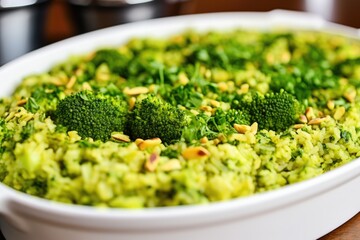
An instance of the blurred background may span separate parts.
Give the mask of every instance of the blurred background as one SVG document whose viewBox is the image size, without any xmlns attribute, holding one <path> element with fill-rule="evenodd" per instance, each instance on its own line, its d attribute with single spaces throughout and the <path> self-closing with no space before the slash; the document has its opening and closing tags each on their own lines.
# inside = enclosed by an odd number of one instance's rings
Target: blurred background
<svg viewBox="0 0 360 240">
<path fill-rule="evenodd" d="M 5 63 L 27 52 L 45 45 L 82 33 L 118 24 L 167 16 L 224 11 L 267 11 L 275 9 L 282 9 L 304 11 L 316 13 L 331 21 L 354 27 L 360 28 L 360 19 L 357 15 L 360 8 L 360 0 L 354 0 L 231 0 L 116 0 L 0 0 L 0 66 Z"/>
</svg>

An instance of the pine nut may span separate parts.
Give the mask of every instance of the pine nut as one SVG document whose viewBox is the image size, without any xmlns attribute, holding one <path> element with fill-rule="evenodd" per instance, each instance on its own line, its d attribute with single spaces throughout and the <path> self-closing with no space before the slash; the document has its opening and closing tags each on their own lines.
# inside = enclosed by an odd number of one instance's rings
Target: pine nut
<svg viewBox="0 0 360 240">
<path fill-rule="evenodd" d="M 26 99 L 22 99 L 17 102 L 17 106 L 22 106 L 26 104 L 28 100 Z"/>
<path fill-rule="evenodd" d="M 138 144 L 138 146 L 140 150 L 144 150 L 148 148 L 156 146 L 161 144 L 162 142 L 160 138 L 152 138 L 154 139 L 149 139 L 145 140 L 142 142 Z"/>
<path fill-rule="evenodd" d="M 333 110 L 335 106 L 335 105 L 334 101 L 331 100 L 327 102 L 327 105 L 328 109 Z"/>
<path fill-rule="evenodd" d="M 204 147 L 198 146 L 196 147 L 190 147 L 186 149 L 182 152 L 182 156 L 186 159 L 193 159 L 205 157 L 210 155 L 210 152 L 206 149 Z"/>
<path fill-rule="evenodd" d="M 75 84 L 77 79 L 76 78 L 75 76 L 72 76 L 69 81 L 66 85 L 67 90 L 68 89 L 72 89 Z"/>
<path fill-rule="evenodd" d="M 138 87 L 130 88 L 126 87 L 123 92 L 124 92 L 124 94 L 131 96 L 143 94 L 145 94 L 149 92 L 149 89 L 146 87 Z"/>
<path fill-rule="evenodd" d="M 255 135 L 257 133 L 258 129 L 258 124 L 259 123 L 255 122 L 250 126 L 250 129 L 251 133 Z"/>
<path fill-rule="evenodd" d="M 344 94 L 345 99 L 352 103 L 353 102 L 355 101 L 356 95 L 357 95 L 356 90 L 351 90 L 347 92 Z"/>
<path fill-rule="evenodd" d="M 326 120 L 328 118 L 315 118 L 311 120 L 307 123 L 310 125 L 318 125 Z"/>
<path fill-rule="evenodd" d="M 308 121 L 307 117 L 305 115 L 301 115 L 299 119 L 300 122 L 303 123 L 307 123 Z"/>
<path fill-rule="evenodd" d="M 116 140 L 124 142 L 129 142 L 131 141 L 129 136 L 124 134 L 115 132 L 116 133 L 112 133 L 111 136 L 114 140 Z"/>
<path fill-rule="evenodd" d="M 237 132 L 240 133 L 244 134 L 245 133 L 249 131 L 251 131 L 251 127 L 247 125 L 234 124 L 234 127 Z"/>
<path fill-rule="evenodd" d="M 161 166 L 161 170 L 166 171 L 170 171 L 177 170 L 181 169 L 181 164 L 179 160 L 175 159 L 172 159 L 168 161 Z"/>
<path fill-rule="evenodd" d="M 311 119 L 315 118 L 315 115 L 312 107 L 308 107 L 306 110 L 305 114 L 308 120 L 310 121 Z"/>
<path fill-rule="evenodd" d="M 145 164 L 145 169 L 151 172 L 155 171 L 159 162 L 160 158 L 160 156 L 158 154 L 154 153 L 152 153 L 146 161 Z"/>
<path fill-rule="evenodd" d="M 294 129 L 300 129 L 304 127 L 306 125 L 304 124 L 296 124 L 292 127 L 294 127 Z"/>
<path fill-rule="evenodd" d="M 341 106 L 342 107 L 337 108 L 335 112 L 333 117 L 334 117 L 335 120 L 337 120 L 341 119 L 343 115 L 344 115 L 346 110 L 345 111 L 345 107 Z"/>
</svg>

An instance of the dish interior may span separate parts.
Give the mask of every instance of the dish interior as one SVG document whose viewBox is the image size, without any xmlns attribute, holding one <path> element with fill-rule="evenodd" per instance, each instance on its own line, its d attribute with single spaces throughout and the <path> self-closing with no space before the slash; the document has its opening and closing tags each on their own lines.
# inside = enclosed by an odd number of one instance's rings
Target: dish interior
<svg viewBox="0 0 360 240">
<path fill-rule="evenodd" d="M 359 120 L 360 42 L 355 39 L 314 30 L 264 29 L 253 30 L 231 21 L 231 14 L 224 18 L 225 29 L 212 17 L 205 23 L 189 17 L 186 23 L 169 19 L 175 26 L 171 31 L 169 25 L 159 25 L 159 29 L 168 29 L 165 34 L 149 35 L 155 28 L 152 21 L 118 30 L 122 35 L 117 39 L 112 28 L 92 33 L 39 50 L 5 66 L 0 72 L 0 77 L 8 80 L 1 83 L 0 122 L 0 181 L 17 190 L 43 198 L 65 203 L 112 208 L 150 208 L 155 207 L 204 204 L 249 196 L 269 191 L 316 177 L 350 162 L 359 156 Z M 251 27 L 260 23 L 250 18 Z M 76 49 L 88 38 L 93 40 Z M 320 26 L 324 21 L 317 20 L 315 26 Z M 194 26 L 193 30 L 184 30 L 186 26 Z M 8 82 L 18 83 L 16 88 Z M 49 56 L 51 61 L 43 62 Z M 139 34 L 140 28 L 145 30 Z"/>
</svg>

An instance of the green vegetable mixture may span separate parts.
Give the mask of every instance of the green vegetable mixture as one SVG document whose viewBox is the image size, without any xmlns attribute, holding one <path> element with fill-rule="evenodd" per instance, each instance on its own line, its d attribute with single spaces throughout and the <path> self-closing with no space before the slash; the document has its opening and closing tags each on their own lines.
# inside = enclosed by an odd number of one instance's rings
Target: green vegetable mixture
<svg viewBox="0 0 360 240">
<path fill-rule="evenodd" d="M 189 31 L 164 39 L 132 39 L 122 46 L 103 48 L 83 56 L 74 56 L 55 66 L 45 73 L 27 76 L 10 97 L 2 97 L 0 103 L 0 181 L 17 190 L 47 199 L 68 203 L 102 207 L 133 208 L 202 204 L 252 195 L 315 177 L 360 157 L 360 41 L 323 33 L 301 31 L 293 32 L 283 30 L 264 32 L 233 30 L 226 32 L 213 32 L 201 33 Z"/>
</svg>

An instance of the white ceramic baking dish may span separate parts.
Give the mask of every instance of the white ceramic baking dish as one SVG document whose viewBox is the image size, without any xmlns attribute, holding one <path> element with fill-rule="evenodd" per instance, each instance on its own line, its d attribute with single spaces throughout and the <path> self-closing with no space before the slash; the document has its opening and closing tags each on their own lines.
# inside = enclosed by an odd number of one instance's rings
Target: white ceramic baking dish
<svg viewBox="0 0 360 240">
<path fill-rule="evenodd" d="M 7 240 L 75 240 L 79 239 L 94 240 L 117 240 L 121 239 L 132 240 L 156 240 L 205 239 L 209 240 L 228 239 L 315 239 L 335 229 L 360 211 L 360 158 L 346 165 L 313 179 L 265 193 L 230 201 L 199 206 L 188 206 L 134 210 L 110 209 L 98 209 L 90 207 L 65 205 L 30 196 L 11 189 L 0 183 L 0 226 Z M 107 45 L 118 45 L 135 36 L 164 36 L 190 28 L 199 30 L 216 29 L 220 30 L 238 27 L 257 29 L 267 29 L 280 26 L 295 29 L 304 28 L 337 33 L 354 38 L 359 38 L 359 30 L 327 22 L 316 16 L 297 12 L 274 11 L 265 13 L 221 13 L 183 16 L 147 21 L 119 26 L 86 34 L 57 43 L 26 55 L 2 67 L 0 71 L 0 96 L 9 95 L 25 75 L 46 71 L 50 66 L 65 59 L 70 55 L 82 53 Z"/>
</svg>

